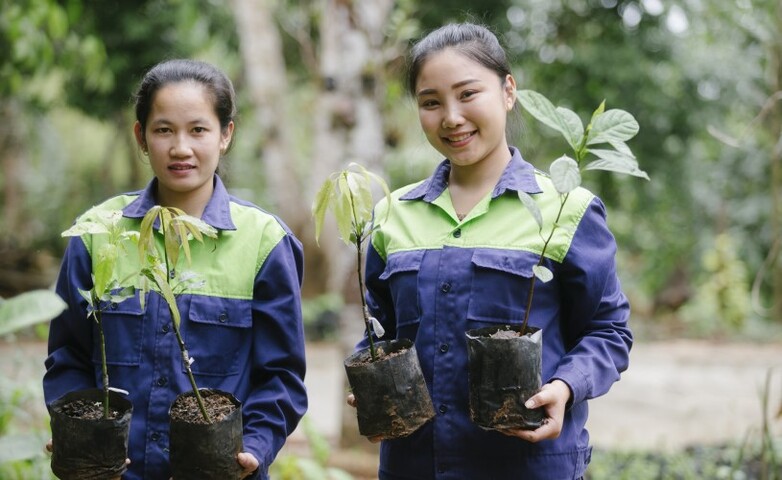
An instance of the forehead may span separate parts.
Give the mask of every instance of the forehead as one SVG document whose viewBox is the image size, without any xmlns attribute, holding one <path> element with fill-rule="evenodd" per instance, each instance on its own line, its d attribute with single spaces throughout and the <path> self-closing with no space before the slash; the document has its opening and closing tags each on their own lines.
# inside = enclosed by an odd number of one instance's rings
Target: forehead
<svg viewBox="0 0 782 480">
<path fill-rule="evenodd" d="M 181 81 L 167 84 L 158 89 L 153 98 L 152 107 L 150 114 L 151 116 L 160 115 L 183 114 L 189 112 L 194 116 L 202 117 L 210 115 L 216 117 L 214 102 L 211 94 L 208 88 L 199 82 L 187 81 Z"/>
<path fill-rule="evenodd" d="M 447 48 L 429 55 L 422 63 L 416 81 L 416 91 L 423 89 L 442 87 L 444 85 L 452 85 L 468 78 L 483 81 L 497 77 L 496 73 L 464 53 L 452 48 Z"/>
</svg>

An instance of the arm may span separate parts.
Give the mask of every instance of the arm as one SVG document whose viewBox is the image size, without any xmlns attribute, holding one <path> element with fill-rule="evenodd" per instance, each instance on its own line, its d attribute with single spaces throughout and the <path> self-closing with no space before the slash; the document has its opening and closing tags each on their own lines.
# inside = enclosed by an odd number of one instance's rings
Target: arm
<svg viewBox="0 0 782 480">
<path fill-rule="evenodd" d="M 559 275 L 562 294 L 562 311 L 561 324 L 566 353 L 561 359 L 552 378 L 563 380 L 569 387 L 572 393 L 570 404 L 599 396 L 607 392 L 628 366 L 633 337 L 628 325 L 630 310 L 628 301 L 623 293 L 617 276 L 615 259 L 616 243 L 606 223 L 605 207 L 599 199 L 594 198 L 577 229 Z"/>
<path fill-rule="evenodd" d="M 91 360 L 93 340 L 93 331 L 91 322 L 87 317 L 87 304 L 77 289 L 88 290 L 91 286 L 91 258 L 82 240 L 75 237 L 70 239 L 64 255 L 56 286 L 56 291 L 68 305 L 67 309 L 50 323 L 48 345 L 48 356 L 45 362 L 46 372 L 43 379 L 43 388 L 47 405 L 66 393 L 85 388 L 92 388 L 96 386 L 94 368 Z"/>
<path fill-rule="evenodd" d="M 250 380 L 252 386 L 244 406 L 245 417 L 244 436 L 245 450 L 255 456 L 260 463 L 260 471 L 266 471 L 288 436 L 294 430 L 307 408 L 307 398 L 304 384 L 305 366 L 304 338 L 301 312 L 300 289 L 303 271 L 302 245 L 290 234 L 283 237 L 263 263 L 255 279 L 253 306 L 253 328 L 254 344 L 252 356 L 253 367 Z"/>
</svg>

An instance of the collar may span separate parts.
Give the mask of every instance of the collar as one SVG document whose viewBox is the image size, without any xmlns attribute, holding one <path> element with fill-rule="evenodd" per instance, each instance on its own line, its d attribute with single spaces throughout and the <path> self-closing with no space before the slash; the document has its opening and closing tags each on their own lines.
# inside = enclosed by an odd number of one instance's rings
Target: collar
<svg viewBox="0 0 782 480">
<path fill-rule="evenodd" d="M 203 214 L 201 218 L 206 223 L 219 230 L 237 230 L 231 218 L 230 209 L 230 202 L 231 198 L 228 192 L 219 176 L 215 173 L 213 182 L 214 190 L 212 195 L 206 206 Z M 130 218 L 141 219 L 151 208 L 157 204 L 155 193 L 157 190 L 158 180 L 155 176 L 147 185 L 144 189 L 132 194 L 139 195 L 123 209 L 123 216 Z"/>
<path fill-rule="evenodd" d="M 496 198 L 508 191 L 522 191 L 529 194 L 533 194 L 542 192 L 535 178 L 535 170 L 533 166 L 522 158 L 518 148 L 509 147 L 511 158 L 492 192 L 492 198 Z M 451 167 L 450 161 L 445 158 L 436 168 L 432 175 L 410 191 L 400 197 L 401 200 L 421 200 L 430 203 L 436 199 L 444 192 L 448 185 L 448 179 Z"/>
</svg>

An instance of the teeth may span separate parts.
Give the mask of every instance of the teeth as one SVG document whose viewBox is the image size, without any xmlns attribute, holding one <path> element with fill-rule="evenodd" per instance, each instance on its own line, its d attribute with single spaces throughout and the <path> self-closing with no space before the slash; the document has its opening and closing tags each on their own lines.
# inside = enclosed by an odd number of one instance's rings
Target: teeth
<svg viewBox="0 0 782 480">
<path fill-rule="evenodd" d="M 461 135 L 448 137 L 449 142 L 459 142 L 464 140 L 470 137 L 472 133 L 466 133 Z"/>
</svg>

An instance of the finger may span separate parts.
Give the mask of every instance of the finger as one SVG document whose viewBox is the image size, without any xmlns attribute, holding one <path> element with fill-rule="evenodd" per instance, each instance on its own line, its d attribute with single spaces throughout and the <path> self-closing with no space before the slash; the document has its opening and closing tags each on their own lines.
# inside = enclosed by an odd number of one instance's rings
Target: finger
<svg viewBox="0 0 782 480">
<path fill-rule="evenodd" d="M 45 447 L 45 451 L 49 453 L 51 453 L 53 450 L 53 446 L 52 439 L 50 439 L 46 442 Z"/>
<path fill-rule="evenodd" d="M 237 461 L 240 465 L 244 469 L 243 476 L 248 476 L 257 470 L 259 466 L 259 462 L 255 456 L 246 452 L 242 452 L 237 455 Z"/>
<path fill-rule="evenodd" d="M 356 400 L 354 395 L 353 394 L 349 394 L 346 400 L 348 405 L 355 408 L 356 406 Z"/>
</svg>

